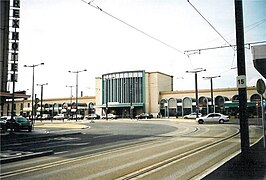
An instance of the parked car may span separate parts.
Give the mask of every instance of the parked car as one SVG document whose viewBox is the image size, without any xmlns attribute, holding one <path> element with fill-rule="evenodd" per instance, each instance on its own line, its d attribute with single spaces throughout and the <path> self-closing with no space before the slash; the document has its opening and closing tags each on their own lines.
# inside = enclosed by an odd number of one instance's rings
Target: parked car
<svg viewBox="0 0 266 180">
<path fill-rule="evenodd" d="M 90 115 L 86 115 L 85 118 L 89 120 L 92 119 L 100 119 L 100 115 L 96 114 L 88 114 Z"/>
<path fill-rule="evenodd" d="M 30 132 L 32 131 L 33 124 L 31 120 L 28 120 L 27 118 L 20 116 L 16 116 L 18 117 L 14 117 L 13 125 L 14 131 L 27 130 Z M 11 126 L 11 122 L 12 124 L 11 119 L 8 119 L 6 123 L 7 127 L 7 129 L 10 129 L 12 125 Z"/>
<path fill-rule="evenodd" d="M 135 118 L 140 119 L 149 119 L 153 118 L 153 115 L 150 113 L 142 113 L 140 114 L 135 116 Z"/>
<path fill-rule="evenodd" d="M 2 117 L 1 116 L 0 123 L 0 128 L 1 132 L 6 132 L 7 130 L 7 122 L 6 118 Z"/>
<path fill-rule="evenodd" d="M 84 119 L 84 116 L 80 114 L 76 114 L 78 115 L 74 114 L 70 116 L 69 115 L 68 120 L 75 120 L 76 118 L 79 119 Z"/>
<path fill-rule="evenodd" d="M 54 116 L 53 119 L 58 120 L 62 120 L 66 118 L 66 115 L 64 114 L 58 114 Z"/>
<path fill-rule="evenodd" d="M 196 117 L 196 121 L 200 124 L 203 124 L 205 122 L 217 122 L 221 124 L 223 124 L 225 122 L 229 121 L 229 117 L 220 113 L 209 113 L 208 115 L 197 118 Z"/>
<path fill-rule="evenodd" d="M 117 119 L 119 117 L 117 115 L 113 114 L 107 114 L 107 118 L 110 119 Z M 101 117 L 103 118 L 101 119 L 106 119 L 106 115 L 105 115 Z"/>
<path fill-rule="evenodd" d="M 184 116 L 184 119 L 196 119 L 196 113 L 195 112 Z M 198 116 L 200 117 L 203 115 L 200 113 L 198 113 Z"/>
<path fill-rule="evenodd" d="M 38 119 L 41 120 L 46 120 L 51 119 L 51 118 L 50 114 L 42 114 L 42 118 L 40 114 L 38 117 Z"/>
</svg>

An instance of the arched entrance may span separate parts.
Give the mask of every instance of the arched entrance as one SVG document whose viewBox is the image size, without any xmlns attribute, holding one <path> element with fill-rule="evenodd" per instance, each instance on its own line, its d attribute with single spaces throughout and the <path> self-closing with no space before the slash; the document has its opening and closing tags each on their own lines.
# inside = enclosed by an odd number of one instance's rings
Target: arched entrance
<svg viewBox="0 0 266 180">
<path fill-rule="evenodd" d="M 162 99 L 161 101 L 160 99 L 160 113 L 162 117 L 166 117 L 167 113 L 167 100 L 166 99 Z"/>
<path fill-rule="evenodd" d="M 59 114 L 59 104 L 55 103 L 53 105 L 53 111 L 52 115 L 54 116 L 58 114 Z"/>
<path fill-rule="evenodd" d="M 206 96 L 201 96 L 199 99 L 199 105 L 200 113 L 203 115 L 205 115 L 209 113 L 209 104 L 210 98 L 204 97 Z"/>
<path fill-rule="evenodd" d="M 183 100 L 182 104 L 183 110 L 182 116 L 187 115 L 193 112 L 193 106 L 192 105 L 193 99 L 189 97 L 185 97 Z"/>
<path fill-rule="evenodd" d="M 215 99 L 215 112 L 220 113 L 222 113 L 222 115 L 225 111 L 224 105 L 225 101 L 229 101 L 229 98 L 222 96 L 217 96 Z"/>
<path fill-rule="evenodd" d="M 258 94 L 253 94 L 252 96 L 251 94 L 250 101 L 250 106 L 248 106 L 248 110 L 249 116 L 253 117 L 257 116 L 255 117 L 261 117 L 262 115 L 261 100 L 261 96 Z M 254 103 L 256 104 L 252 106 L 253 103 Z"/>
<path fill-rule="evenodd" d="M 88 114 L 94 114 L 95 112 L 94 103 L 92 102 L 91 101 L 88 105 Z"/>
<path fill-rule="evenodd" d="M 177 100 L 174 98 L 170 98 L 168 102 L 168 106 L 169 116 L 176 116 L 177 114 Z"/>
</svg>

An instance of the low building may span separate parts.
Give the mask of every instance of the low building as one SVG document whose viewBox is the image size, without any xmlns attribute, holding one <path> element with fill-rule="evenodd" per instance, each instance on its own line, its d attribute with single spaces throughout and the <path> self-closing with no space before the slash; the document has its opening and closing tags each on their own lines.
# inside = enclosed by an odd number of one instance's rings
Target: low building
<svg viewBox="0 0 266 180">
<path fill-rule="evenodd" d="M 195 112 L 196 108 L 195 90 L 173 91 L 173 76 L 158 72 L 146 72 L 142 70 L 137 71 L 131 71 L 115 72 L 101 75 L 103 77 L 96 77 L 95 82 L 96 86 L 95 91 L 95 96 L 90 96 L 78 97 L 78 106 L 75 102 L 75 98 L 58 98 L 44 99 L 42 109 L 40 106 L 40 102 L 37 102 L 35 107 L 38 115 L 41 112 L 49 114 L 53 116 L 60 113 L 66 113 L 70 115 L 76 113 L 84 115 L 95 113 L 104 116 L 108 113 L 112 113 L 124 118 L 135 117 L 136 115 L 144 112 L 153 114 L 154 117 L 158 115 L 165 117 L 183 116 Z M 212 112 L 219 112 L 232 115 L 237 115 L 238 111 L 238 88 L 221 88 L 213 90 L 214 98 L 212 103 L 209 89 L 203 89 L 198 91 L 199 97 L 199 107 L 200 113 L 205 114 Z M 255 87 L 248 87 L 247 91 L 248 111 L 251 116 L 256 116 L 261 111 L 260 104 L 260 96 L 257 92 Z M 15 104 L 15 110 L 17 115 L 23 115 L 27 116 L 31 115 L 32 107 L 32 102 L 28 99 L 16 99 Z M 1 115 L 11 115 L 11 101 L 7 101 L 1 108 Z"/>
</svg>

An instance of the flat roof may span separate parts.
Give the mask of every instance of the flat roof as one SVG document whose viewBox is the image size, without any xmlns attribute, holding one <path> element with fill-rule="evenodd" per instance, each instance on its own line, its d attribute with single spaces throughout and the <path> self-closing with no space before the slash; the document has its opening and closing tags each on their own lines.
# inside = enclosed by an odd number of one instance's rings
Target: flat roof
<svg viewBox="0 0 266 180">
<path fill-rule="evenodd" d="M 30 98 L 31 96 L 30 95 L 26 95 L 26 93 L 24 92 L 15 92 L 14 94 L 14 98 Z M 0 97 L 4 97 L 8 99 L 11 99 L 13 95 L 13 93 L 7 92 L 0 92 Z"/>
</svg>

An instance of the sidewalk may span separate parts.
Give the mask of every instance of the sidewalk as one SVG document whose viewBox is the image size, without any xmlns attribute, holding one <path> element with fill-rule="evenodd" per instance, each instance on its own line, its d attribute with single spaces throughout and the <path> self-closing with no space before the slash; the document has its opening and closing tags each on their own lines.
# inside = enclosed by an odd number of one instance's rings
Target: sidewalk
<svg viewBox="0 0 266 180">
<path fill-rule="evenodd" d="M 241 153 L 232 159 L 227 162 L 216 170 L 205 177 L 204 180 L 209 180 L 218 179 L 225 180 L 223 179 L 236 180 L 234 179 L 249 180 L 253 179 L 256 180 L 265 180 L 266 178 L 266 148 L 263 147 L 263 140 L 262 138 L 259 142 L 250 148 L 250 152 L 246 158 L 243 158 L 243 156 Z"/>
</svg>

